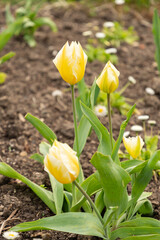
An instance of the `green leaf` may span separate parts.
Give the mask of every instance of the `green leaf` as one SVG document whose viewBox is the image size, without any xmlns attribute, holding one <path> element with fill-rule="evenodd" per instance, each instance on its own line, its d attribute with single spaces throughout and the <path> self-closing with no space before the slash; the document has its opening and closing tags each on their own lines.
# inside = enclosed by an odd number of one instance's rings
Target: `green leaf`
<svg viewBox="0 0 160 240">
<path fill-rule="evenodd" d="M 158 234 L 153 234 L 152 235 L 148 235 L 134 236 L 121 239 L 123 240 L 159 240 L 160 239 L 160 235 Z"/>
<path fill-rule="evenodd" d="M 60 231 L 78 234 L 84 235 L 95 236 L 99 237 L 104 238 L 104 234 L 103 227 L 100 222 L 99 219 L 92 214 L 88 213 L 82 213 L 78 212 L 80 213 L 65 213 L 55 216 L 41 219 L 36 221 L 30 222 L 22 223 L 16 226 L 9 230 L 21 232 L 35 230 L 51 230 Z"/>
<path fill-rule="evenodd" d="M 51 145 L 52 145 L 54 141 L 56 138 L 56 136 L 52 130 L 45 124 L 39 119 L 35 117 L 29 113 L 25 116 L 25 120 L 26 118 L 39 132 L 44 138 L 48 140 Z"/>
<path fill-rule="evenodd" d="M 120 128 L 120 132 L 117 140 L 114 146 L 112 153 L 112 155 L 111 155 L 113 160 L 115 160 L 116 156 L 117 156 L 118 152 L 123 136 L 125 129 L 135 109 L 136 105 L 132 106 L 132 107 L 127 114 L 127 119 L 124 121 L 122 123 Z"/>
<path fill-rule="evenodd" d="M 126 209 L 127 208 L 128 198 L 127 189 L 127 185 L 131 180 L 131 179 L 127 172 L 113 161 L 110 156 L 106 156 L 100 153 L 95 153 L 91 160 L 91 162 L 96 169 L 98 170 L 100 177 L 101 184 L 103 188 L 104 192 L 104 201 L 107 208 L 112 207 L 118 206 L 118 213 L 120 213 Z"/>
<path fill-rule="evenodd" d="M 54 176 L 53 177 L 50 173 L 49 176 L 52 188 L 54 202 L 55 202 L 56 213 L 57 215 L 61 213 L 62 211 L 63 202 L 64 198 L 63 189 L 63 184 L 62 184 L 55 179 Z"/>
<path fill-rule="evenodd" d="M 36 153 L 32 155 L 31 154 L 30 158 L 35 160 L 41 163 L 42 165 L 44 161 L 44 157 L 41 155 L 37 153 Z"/>
<path fill-rule="evenodd" d="M 57 29 L 56 25 L 50 18 L 44 17 L 40 17 L 42 18 L 38 18 L 34 20 L 34 25 L 35 23 L 36 28 L 38 28 L 44 25 L 48 25 L 54 33 L 55 31 L 56 33 Z"/>
<path fill-rule="evenodd" d="M 104 191 L 103 190 L 99 191 L 97 194 L 96 192 L 95 200 L 95 204 L 100 213 L 102 212 L 105 206 L 104 201 Z"/>
<path fill-rule="evenodd" d="M 10 52 L 6 54 L 0 58 L 0 64 L 2 64 L 7 61 L 14 56 L 15 56 L 15 53 L 14 52 Z"/>
<path fill-rule="evenodd" d="M 142 169 L 147 163 L 147 161 L 138 160 L 132 159 L 133 160 L 129 160 L 123 161 L 121 163 L 121 167 L 122 167 L 129 173 L 130 173 L 136 169 L 137 169 L 137 166 L 139 170 L 143 170 Z"/>
<path fill-rule="evenodd" d="M 138 218 L 128 221 L 126 221 L 120 224 L 118 229 L 112 231 L 110 240 L 114 240 L 118 238 L 126 238 L 131 236 L 142 235 L 149 235 L 156 234 L 160 235 L 160 221 L 159 221 L 155 219 L 144 217 L 146 218 L 139 217 Z"/>
<path fill-rule="evenodd" d="M 51 209 L 51 211 L 55 213 L 55 206 L 52 195 L 52 192 L 49 191 L 45 189 L 34 183 L 28 179 L 17 172 L 11 167 L 7 164 L 3 162 L 0 162 L 0 174 L 1 174 L 8 177 L 21 180 L 24 183 L 30 188 L 31 188 L 34 193 Z"/>
<path fill-rule="evenodd" d="M 150 181 L 152 177 L 152 171 L 154 168 L 156 164 L 160 158 L 160 150 L 154 153 L 151 158 L 148 162 L 147 164 L 142 170 L 139 174 L 137 178 L 136 177 L 135 182 L 132 188 L 132 197 L 134 200 L 135 203 L 140 196 Z"/>
<path fill-rule="evenodd" d="M 24 18 L 20 18 L 16 20 L 13 23 L 8 26 L 8 28 L 3 31 L 0 35 L 0 50 L 2 50 L 7 43 L 18 30 L 19 32 L 23 23 Z"/>
<path fill-rule="evenodd" d="M 72 194 L 70 192 L 64 191 L 64 195 L 63 210 L 65 212 L 70 212 L 70 210 L 72 203 Z"/>
<path fill-rule="evenodd" d="M 157 150 L 158 140 L 158 136 L 154 135 L 156 136 L 145 136 L 145 142 L 147 150 L 152 151 L 150 152 L 155 152 Z"/>
<path fill-rule="evenodd" d="M 153 27 L 154 39 L 156 47 L 156 60 L 158 65 L 158 69 L 160 72 L 160 20 L 158 15 L 158 11 L 159 10 L 155 9 L 153 19 Z"/>
<path fill-rule="evenodd" d="M 82 117 L 79 124 L 78 129 L 79 149 L 79 155 L 81 154 L 83 150 L 88 136 L 91 130 L 91 125 L 90 123 L 85 116 L 82 116 Z M 76 151 L 76 140 L 75 138 L 74 143 L 73 149 Z"/>
<path fill-rule="evenodd" d="M 47 143 L 45 142 L 41 142 L 39 145 L 39 150 L 41 154 L 45 157 L 48 153 L 51 146 Z"/>
<path fill-rule="evenodd" d="M 10 9 L 10 5 L 8 3 L 6 6 L 5 13 L 6 17 L 6 21 L 7 25 L 8 25 L 14 22 L 14 18 L 11 13 Z"/>
<path fill-rule="evenodd" d="M 94 129 L 96 133 L 100 143 L 98 149 L 98 151 L 102 153 L 107 155 L 111 154 L 111 147 L 110 140 L 110 136 L 108 131 L 99 120 L 92 110 L 85 105 L 85 104 L 81 102 L 81 107 L 82 111 L 91 124 Z"/>
<path fill-rule="evenodd" d="M 24 39 L 30 47 L 35 47 L 36 46 L 36 42 L 34 38 L 34 36 L 26 34 L 24 35 Z"/>
<path fill-rule="evenodd" d="M 5 82 L 7 75 L 5 73 L 1 72 L 0 73 L 0 84 L 3 84 Z"/>
</svg>

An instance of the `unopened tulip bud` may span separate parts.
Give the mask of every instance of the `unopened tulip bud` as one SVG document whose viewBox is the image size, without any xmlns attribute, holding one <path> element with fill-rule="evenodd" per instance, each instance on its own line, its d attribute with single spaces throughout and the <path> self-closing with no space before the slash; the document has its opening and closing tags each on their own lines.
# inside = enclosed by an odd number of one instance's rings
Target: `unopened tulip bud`
<svg viewBox="0 0 160 240">
<path fill-rule="evenodd" d="M 74 151 L 66 144 L 61 143 L 56 140 L 55 140 L 52 147 L 50 148 L 49 152 L 46 156 L 44 160 L 44 162 L 45 170 L 54 176 L 57 180 L 58 181 L 63 184 L 67 184 L 72 182 L 78 177 L 80 169 L 79 165 L 78 158 L 76 155 L 76 152 Z"/>
<path fill-rule="evenodd" d="M 87 56 L 83 50 L 79 42 L 78 43 L 74 42 L 73 41 L 69 47 L 68 41 L 58 53 L 53 62 L 57 68 L 63 80 L 72 85 L 76 84 L 78 82 L 83 78 L 87 61 Z"/>
<path fill-rule="evenodd" d="M 137 137 L 128 137 L 130 138 L 123 137 L 123 142 L 126 149 L 132 158 L 136 158 L 140 155 L 142 148 L 144 144 L 144 143 L 141 137 L 139 136 L 135 136 Z"/>
<path fill-rule="evenodd" d="M 108 94 L 113 92 L 117 89 L 119 84 L 119 80 L 118 78 L 120 74 L 119 72 L 110 61 L 109 61 L 104 68 L 101 74 L 97 80 L 96 82 L 100 89 L 101 90 L 106 93 L 108 93 Z"/>
</svg>

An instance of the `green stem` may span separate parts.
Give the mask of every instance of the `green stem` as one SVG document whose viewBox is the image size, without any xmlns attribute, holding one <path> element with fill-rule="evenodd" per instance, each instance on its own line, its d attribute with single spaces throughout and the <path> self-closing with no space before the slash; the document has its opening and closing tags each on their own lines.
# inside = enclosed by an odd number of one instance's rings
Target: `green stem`
<svg viewBox="0 0 160 240">
<path fill-rule="evenodd" d="M 72 99 L 72 103 L 73 113 L 74 127 L 75 134 L 76 144 L 76 148 L 78 159 L 79 157 L 79 148 L 78 133 L 77 125 L 76 114 L 75 100 L 74 91 L 74 85 L 71 85 Z"/>
<path fill-rule="evenodd" d="M 75 184 L 75 185 L 79 190 L 85 197 L 88 201 L 95 212 L 100 221 L 103 226 L 104 226 L 104 222 L 103 219 L 96 206 L 93 202 L 89 196 L 79 184 L 78 182 L 74 181 L 73 184 Z"/>
<path fill-rule="evenodd" d="M 130 82 L 127 82 L 123 88 L 122 86 L 122 89 L 118 92 L 121 96 L 123 94 L 126 89 L 127 89 L 130 84 Z"/>
<path fill-rule="evenodd" d="M 113 141 L 112 128 L 111 113 L 111 108 L 110 97 L 110 93 L 107 93 L 107 101 L 108 113 L 109 123 L 110 137 L 111 148 L 113 149 Z"/>
</svg>

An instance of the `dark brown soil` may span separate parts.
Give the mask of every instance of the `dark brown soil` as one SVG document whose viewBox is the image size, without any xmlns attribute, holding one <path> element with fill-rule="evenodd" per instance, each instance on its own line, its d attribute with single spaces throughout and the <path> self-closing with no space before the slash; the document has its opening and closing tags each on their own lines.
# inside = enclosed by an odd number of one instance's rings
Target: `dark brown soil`
<svg viewBox="0 0 160 240">
<path fill-rule="evenodd" d="M 119 15 L 118 10 L 108 3 L 98 7 L 94 10 L 95 16 L 91 17 L 87 8 L 78 4 L 73 6 L 57 7 L 50 5 L 45 6 L 41 12 L 42 16 L 48 16 L 54 20 L 58 27 L 58 33 L 52 33 L 49 29 L 45 27 L 41 29 L 36 33 L 37 45 L 34 49 L 28 47 L 21 38 L 17 39 L 12 39 L 1 53 L 2 55 L 12 50 L 16 52 L 16 56 L 5 64 L 0 69 L 8 74 L 7 81 L 0 88 L 0 150 L 1 160 L 9 164 L 16 170 L 36 183 L 42 185 L 49 186 L 48 176 L 44 171 L 42 165 L 30 159 L 29 156 L 38 151 L 38 146 L 42 139 L 38 132 L 28 122 L 24 120 L 24 116 L 28 112 L 42 119 L 56 134 L 59 140 L 67 143 L 72 146 L 74 137 L 72 112 L 70 91 L 65 91 L 69 87 L 61 78 L 58 72 L 52 62 L 53 56 L 52 54 L 53 50 L 60 50 L 67 40 L 71 41 L 73 40 L 80 41 L 84 48 L 88 38 L 82 36 L 82 32 L 94 29 L 94 26 L 102 27 L 104 21 L 121 20 L 125 26 L 133 25 L 139 36 L 139 46 L 130 46 L 126 44 L 122 44 L 118 49 L 119 62 L 117 66 L 121 73 L 120 80 L 120 87 L 126 83 L 129 75 L 132 75 L 137 80 L 137 84 L 127 89 L 124 96 L 134 99 L 141 114 L 148 114 L 150 118 L 157 121 L 157 125 L 153 128 L 156 135 L 160 124 L 160 80 L 154 60 L 155 46 L 154 47 L 151 25 L 151 12 L 145 13 L 146 19 L 134 10 Z M 16 210 L 12 220 L 7 222 L 4 231 L 18 223 L 33 220 L 53 215 L 50 211 L 36 195 L 27 187 L 18 181 L 0 176 L 0 225 Z M 88 237 L 83 237 L 70 234 L 47 231 L 43 232 L 37 230 L 36 232 L 22 233 L 21 239 L 29 240 L 38 237 L 44 240 L 67 239 L 91 239 Z M 92 155 L 96 150 L 98 142 L 94 132 L 88 140 L 81 158 L 82 165 L 86 176 L 88 176 L 93 172 L 93 168 L 89 162 Z M 155 218 L 160 219 L 160 193 L 159 195 L 160 184 L 153 179 L 146 190 L 153 192 L 151 199 L 154 207 L 154 212 Z M 87 64 L 85 79 L 88 84 L 92 84 L 93 80 L 99 75 L 105 65 L 95 60 L 95 62 Z M 120 124 L 124 118 L 117 110 L 114 110 L 113 121 L 113 126 L 114 138 L 118 135 Z M 63 90 L 63 98 L 56 99 L 52 96 L 52 92 L 56 89 Z M 0 7 L 0 27 L 4 27 L 4 7 Z M 127 128 L 129 130 L 131 125 L 136 124 L 141 124 L 134 114 Z M 156 94 L 152 97 L 145 92 L 145 87 L 152 87 Z M 106 119 L 102 118 L 102 122 L 106 125 Z M 147 128 L 148 133 L 151 131 Z"/>
</svg>

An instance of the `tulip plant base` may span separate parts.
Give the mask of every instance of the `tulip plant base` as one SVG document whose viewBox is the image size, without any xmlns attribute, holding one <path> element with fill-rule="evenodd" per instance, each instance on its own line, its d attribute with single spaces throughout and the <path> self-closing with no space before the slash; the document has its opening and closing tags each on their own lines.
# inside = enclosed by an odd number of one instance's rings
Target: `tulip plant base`
<svg viewBox="0 0 160 240">
<path fill-rule="evenodd" d="M 95 24 L 101 27 L 104 21 L 118 21 L 119 17 L 113 6 L 109 4 L 105 4 L 103 8 L 94 11 L 98 16 L 91 17 L 86 7 L 76 4 L 76 6 L 68 7 L 46 7 L 40 12 L 54 19 L 58 27 L 59 32 L 55 34 L 50 32 L 48 28 L 43 28 L 36 33 L 37 47 L 33 49 L 29 48 L 20 38 L 15 38 L 10 41 L 0 55 L 13 50 L 17 56 L 2 66 L 2 70 L 7 74 L 7 80 L 0 88 L 0 152 L 1 160 L 9 164 L 16 170 L 36 183 L 45 187 L 50 188 L 48 176 L 44 171 L 42 165 L 28 157 L 38 151 L 38 144 L 43 140 L 39 134 L 24 118 L 25 114 L 29 112 L 38 117 L 44 120 L 47 125 L 52 128 L 61 142 L 65 142 L 72 146 L 74 133 L 73 129 L 71 99 L 69 91 L 64 91 L 69 87 L 61 78 L 52 62 L 54 50 L 58 51 L 67 40 L 71 41 L 74 40 L 80 41 L 83 47 L 87 42 L 87 38 L 82 36 L 82 32 L 89 30 L 89 21 L 92 28 Z M 160 114 L 158 111 L 160 104 L 160 97 L 159 79 L 157 71 L 154 65 L 154 47 L 150 24 L 151 19 L 149 15 L 146 16 L 146 22 L 135 10 L 131 10 L 122 16 L 125 26 L 133 25 L 139 36 L 140 41 L 138 45 L 132 46 L 124 44 L 118 49 L 119 62 L 117 66 L 121 73 L 120 80 L 120 85 L 123 86 L 127 81 L 128 76 L 132 75 L 137 80 L 137 84 L 127 89 L 125 96 L 129 98 L 144 100 L 138 102 L 137 107 L 142 114 L 148 114 L 150 118 L 157 121 L 157 125 L 153 128 L 153 132 L 156 134 L 160 125 Z M 34 220 L 52 215 L 51 211 L 38 198 L 27 186 L 18 181 L 0 175 L 0 222 L 1 224 L 16 210 L 14 215 L 10 221 L 6 222 L 3 231 L 21 222 Z M 45 240 L 66 239 L 99 239 L 58 232 L 43 231 L 21 233 L 21 239 L 31 240 L 35 237 L 43 238 Z M 88 140 L 81 158 L 84 171 L 86 178 L 95 170 L 89 162 L 99 143 L 94 132 Z M 160 182 L 153 179 L 146 190 L 154 193 L 150 198 L 153 204 L 154 210 L 154 217 L 160 220 Z M 85 80 L 88 84 L 92 84 L 93 79 L 99 74 L 104 66 L 101 62 L 96 61 L 87 65 Z M 113 132 L 117 138 L 120 125 L 124 117 L 119 114 L 117 110 L 114 110 L 113 123 Z M 1 27 L 5 26 L 4 11 L 4 5 L 0 9 L 0 17 Z M 134 124 L 141 124 L 135 115 L 131 118 L 127 131 Z M 145 87 L 150 87 L 154 88 L 156 94 L 152 96 L 146 94 Z M 52 92 L 57 89 L 63 91 L 63 97 L 53 97 Z M 105 125 L 106 118 L 101 118 L 102 121 Z M 147 134 L 151 132 L 147 125 Z"/>
</svg>

